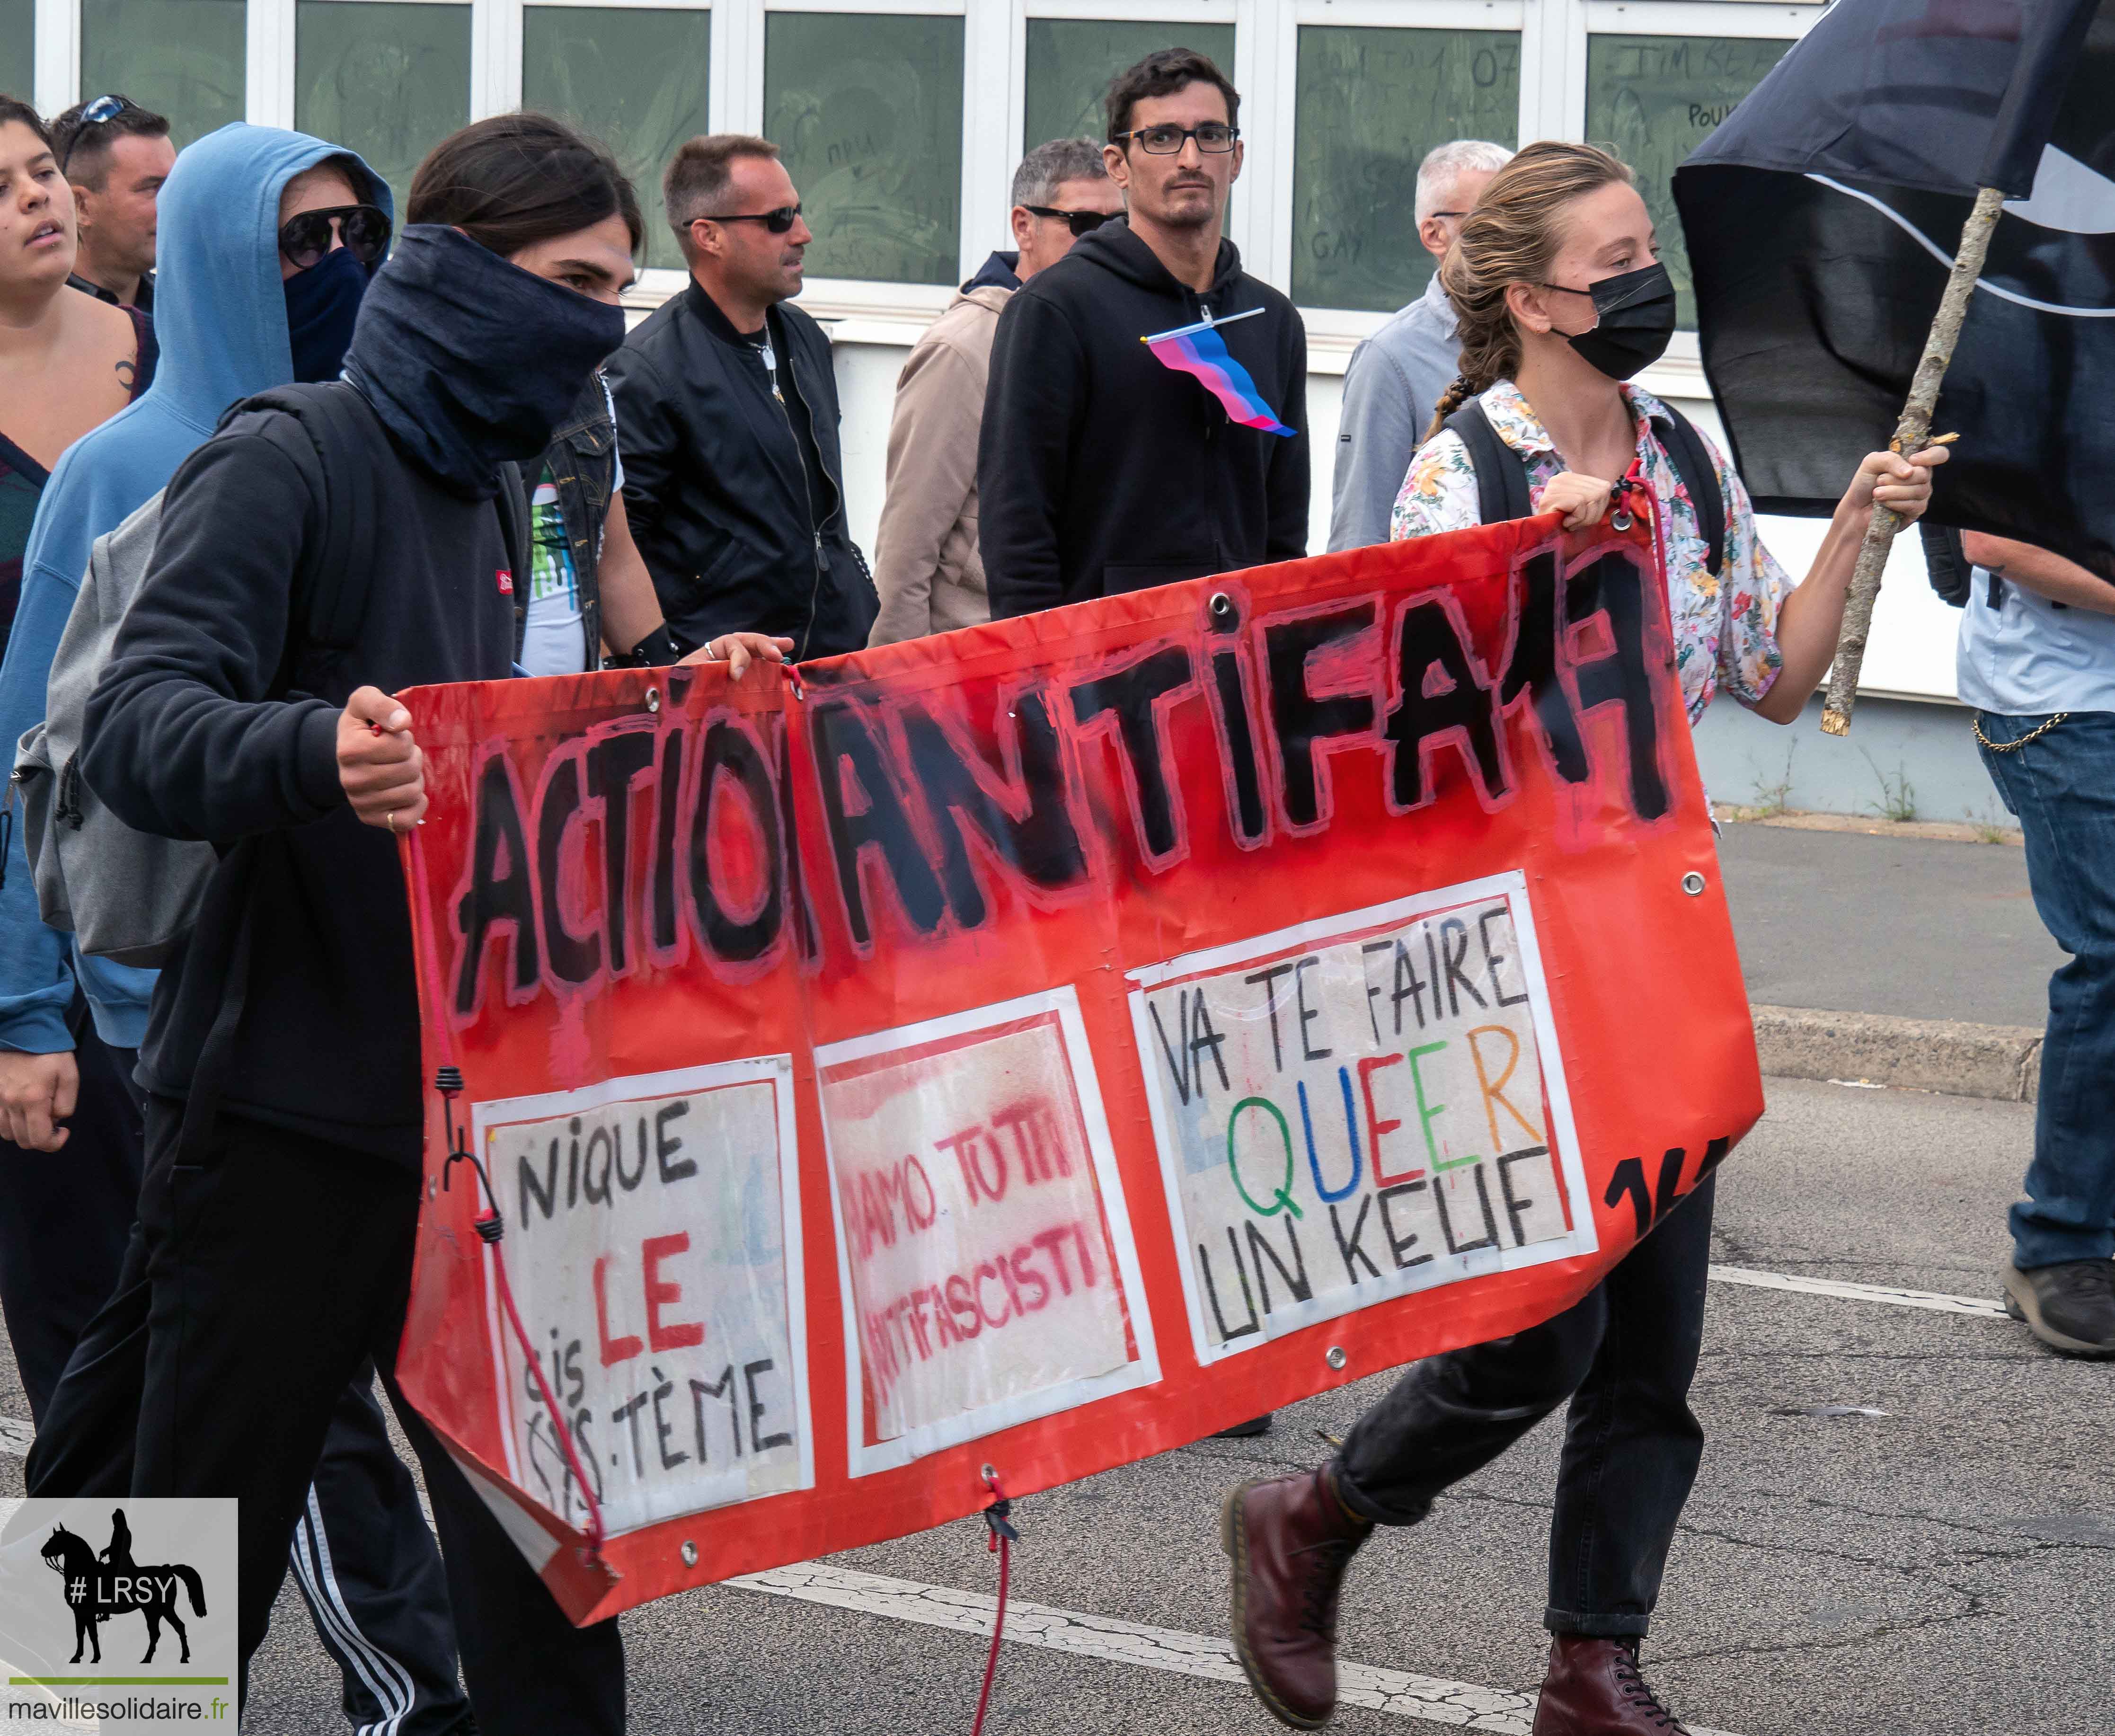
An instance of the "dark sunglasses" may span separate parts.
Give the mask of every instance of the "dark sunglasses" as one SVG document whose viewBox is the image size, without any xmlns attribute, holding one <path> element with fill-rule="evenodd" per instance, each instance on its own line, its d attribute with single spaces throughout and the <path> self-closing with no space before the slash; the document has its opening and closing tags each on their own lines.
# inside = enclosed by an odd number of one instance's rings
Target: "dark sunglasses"
<svg viewBox="0 0 2115 1736">
<path fill-rule="evenodd" d="M 280 250 L 297 269 L 306 270 L 318 264 L 332 250 L 333 221 L 345 247 L 362 265 L 372 265 L 386 250 L 392 232 L 391 218 L 377 207 L 364 203 L 344 206 L 314 209 L 299 214 L 279 229 Z"/>
<path fill-rule="evenodd" d="M 76 121 L 75 131 L 60 161 L 60 168 L 62 175 L 89 130 L 105 125 L 126 111 L 137 109 L 139 106 L 122 94 L 110 94 L 95 99 L 85 106 Z"/>
<path fill-rule="evenodd" d="M 734 214 L 700 218 L 693 221 L 709 221 L 723 223 L 754 222 L 762 223 L 771 234 L 783 234 L 788 232 L 802 214 L 803 205 L 797 204 L 759 214 Z"/>
<path fill-rule="evenodd" d="M 1187 140 L 1195 140 L 1200 152 L 1209 154 L 1230 153 L 1240 135 L 1238 127 L 1222 123 L 1206 122 L 1191 129 L 1166 123 L 1112 135 L 1111 142 L 1119 145 L 1135 140 L 1145 151 L 1154 154 L 1177 154 Z"/>
<path fill-rule="evenodd" d="M 1070 211 L 1042 206 L 1030 205 L 1023 207 L 1039 217 L 1064 221 L 1076 238 L 1092 232 L 1110 219 L 1115 214 L 1085 210 Z"/>
</svg>

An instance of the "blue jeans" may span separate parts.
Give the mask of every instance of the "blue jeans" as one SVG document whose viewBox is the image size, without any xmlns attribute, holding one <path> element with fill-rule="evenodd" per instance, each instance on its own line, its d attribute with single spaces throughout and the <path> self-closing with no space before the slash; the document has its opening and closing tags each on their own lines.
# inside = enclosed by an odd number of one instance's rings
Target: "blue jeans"
<svg viewBox="0 0 2115 1736">
<path fill-rule="evenodd" d="M 2115 1256 L 2115 712 L 2072 712 L 2033 741 L 2025 741 L 2048 717 L 1977 714 L 1981 734 L 2001 750 L 1978 744 L 2002 800 L 2022 824 L 2031 892 L 2044 925 L 2072 959 L 2050 978 L 2048 1018 L 2042 1055 L 2034 1155 L 2024 1183 L 2028 1198 L 2012 1208 L 2010 1221 L 2020 1270 Z"/>
</svg>

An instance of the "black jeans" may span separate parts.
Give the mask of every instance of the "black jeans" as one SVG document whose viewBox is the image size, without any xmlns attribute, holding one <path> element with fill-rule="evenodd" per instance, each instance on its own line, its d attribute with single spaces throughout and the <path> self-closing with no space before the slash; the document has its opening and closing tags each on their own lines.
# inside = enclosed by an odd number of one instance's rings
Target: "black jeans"
<svg viewBox="0 0 2115 1736">
<path fill-rule="evenodd" d="M 31 1151 L 0 1139 L 0 1302 L 33 1420 L 40 1424 L 75 1345 L 117 1283 L 141 1181 L 142 1113 L 130 1079 L 137 1052 L 110 1048 L 98 1037 L 85 1002 L 77 1002 L 72 1018 L 79 1085 L 76 1112 L 64 1123 L 70 1135 L 58 1152 Z"/>
<path fill-rule="evenodd" d="M 147 1109 L 148 1160 L 140 1210 L 152 1296 L 132 1492 L 139 1496 L 232 1495 L 240 1499 L 238 1637 L 244 1668 L 264 1636 L 328 1428 L 347 1384 L 371 1357 L 422 1466 L 442 1547 L 464 1677 L 483 1736 L 617 1736 L 625 1724 L 622 1643 L 613 1620 L 578 1629 L 568 1621 L 454 1462 L 394 1385 L 393 1363 L 408 1299 L 420 1187 L 412 1172 L 312 1137 L 223 1114 L 192 1165 L 173 1163 L 182 1106 L 151 1099 Z"/>
<path fill-rule="evenodd" d="M 1637 1637 L 1647 1633 L 1671 1542 L 1700 1460 L 1704 1433 L 1686 1402 L 1700 1351 L 1715 1176 L 1700 1184 L 1583 1300 L 1548 1322 L 1521 1334 L 1417 1362 L 1352 1429 L 1334 1466 L 1345 1504 L 1379 1524 L 1412 1524 L 1425 1516 L 1439 1492 L 1487 1465 L 1569 1397 L 1571 1401 L 1552 1523 L 1546 1627 L 1553 1633 Z"/>
</svg>

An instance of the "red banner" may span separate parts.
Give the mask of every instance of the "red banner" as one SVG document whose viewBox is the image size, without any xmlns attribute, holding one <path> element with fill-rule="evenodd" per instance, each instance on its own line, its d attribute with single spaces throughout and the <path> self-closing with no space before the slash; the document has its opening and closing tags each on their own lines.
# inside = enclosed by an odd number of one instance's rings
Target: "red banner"
<svg viewBox="0 0 2115 1736">
<path fill-rule="evenodd" d="M 427 1196 L 399 1375 L 576 1621 L 594 1619 L 675 1590 L 929 1527 L 987 1504 L 986 1467 L 1019 1495 L 1160 1451 L 1324 1389 L 1542 1320 L 1583 1294 L 1754 1123 L 1762 1103 L 1747 1008 L 1677 681 L 1663 586 L 1642 531 L 1562 536 L 1547 518 L 1176 585 L 730 683 L 718 667 L 433 688 L 409 694 L 433 798 L 413 882 L 429 1068 L 460 1067 L 461 1096 L 430 1100 Z M 447 1153 L 458 1138 L 487 1178 L 504 1235 L 479 1235 L 484 1187 Z"/>
</svg>

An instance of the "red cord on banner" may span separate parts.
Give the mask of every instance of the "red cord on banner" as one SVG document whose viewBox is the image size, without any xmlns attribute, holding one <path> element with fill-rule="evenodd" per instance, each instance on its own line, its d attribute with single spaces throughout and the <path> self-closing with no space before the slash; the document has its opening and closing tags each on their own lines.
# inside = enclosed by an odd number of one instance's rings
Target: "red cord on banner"
<svg viewBox="0 0 2115 1736">
<path fill-rule="evenodd" d="M 1011 1504 L 991 1466 L 983 1467 L 983 1478 L 996 1499 L 983 1510 L 988 1527 L 988 1552 L 996 1551 L 999 1557 L 998 1591 L 994 1627 L 970 1736 L 981 1736 L 995 1676 L 1002 1633 L 1008 1594 L 1011 1542 L 1019 1536 L 1010 1522 Z"/>
<path fill-rule="evenodd" d="M 564 1459 L 582 1495 L 588 1512 L 588 1561 L 599 1564 L 607 1536 L 599 1504 L 576 1447 L 573 1435 L 516 1307 L 500 1245 L 505 1226 L 486 1170 L 466 1146 L 454 1118 L 454 1100 L 465 1085 L 453 1052 L 452 1028 L 443 1003 L 429 1013 L 428 1021 L 441 1055 L 434 1085 L 442 1096 L 448 1149 L 442 1174 L 445 1189 L 456 1161 L 468 1162 L 484 1190 L 486 1205 L 473 1220 L 479 1238 L 490 1248 L 498 1297 L 518 1347 L 533 1376 L 538 1394 L 550 1414 Z M 442 982 L 429 925 L 431 909 L 429 883 L 420 835 L 415 829 L 399 838 L 406 853 L 412 895 L 414 933 L 424 974 L 433 985 Z"/>
</svg>

